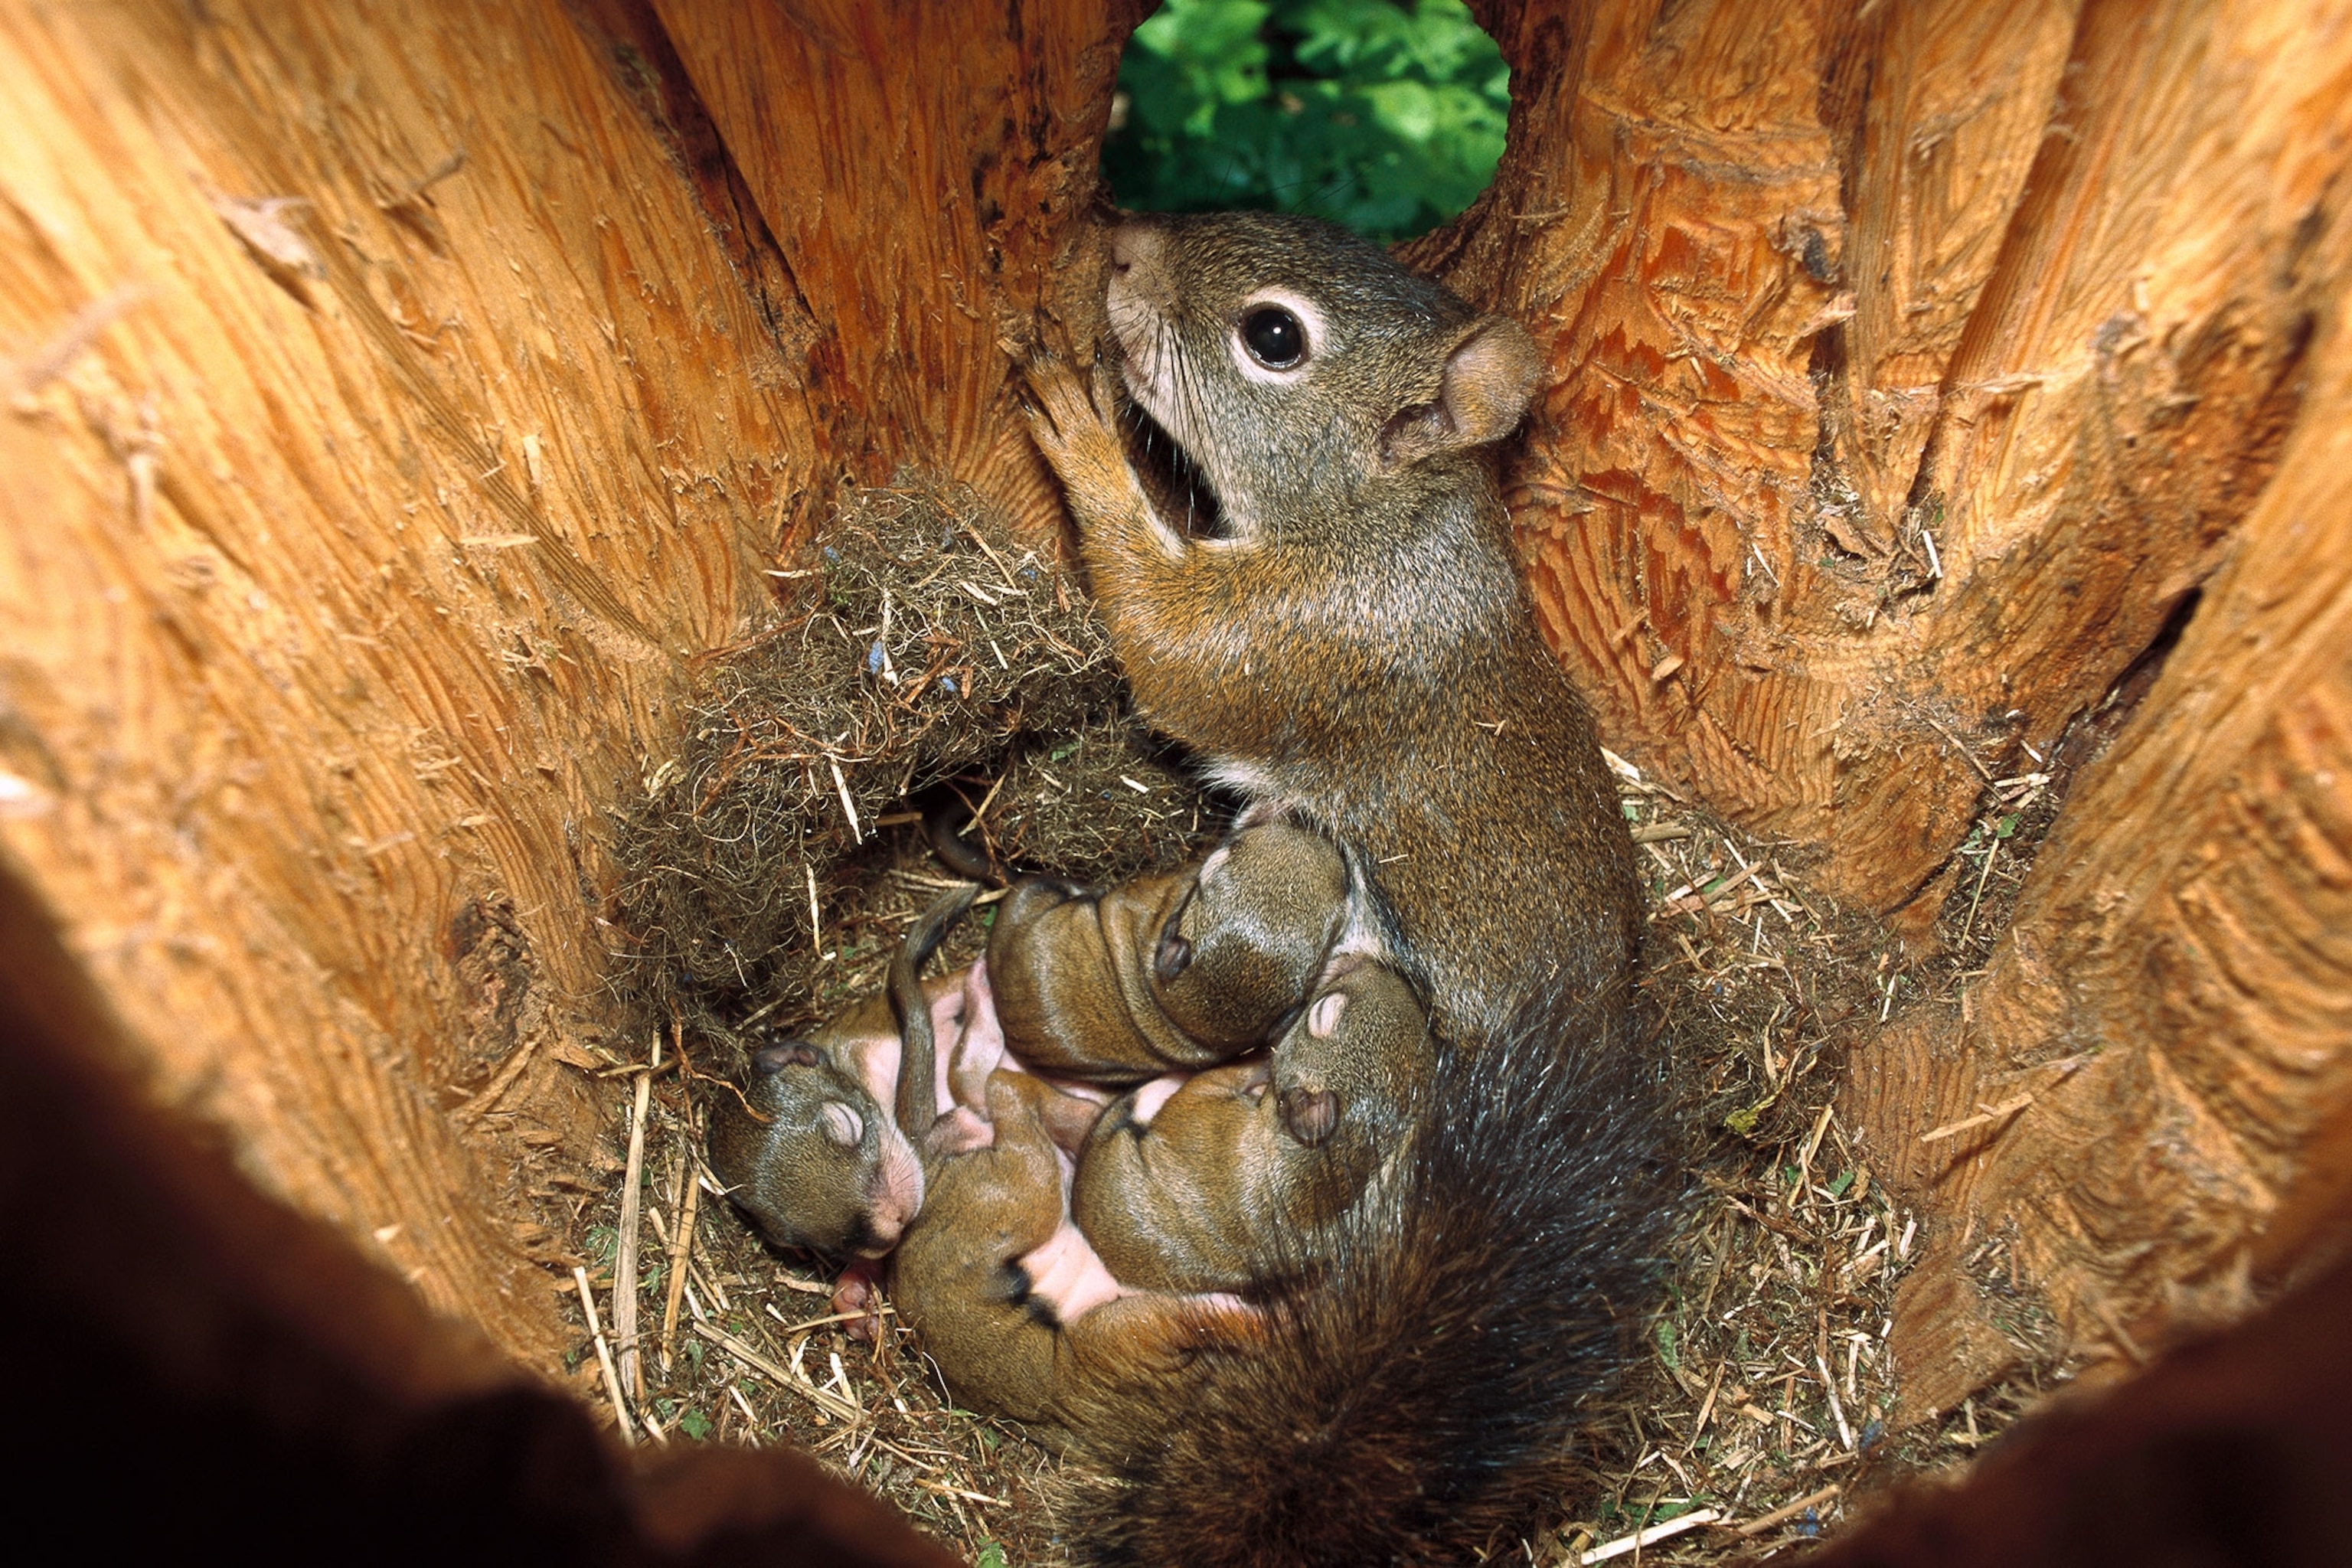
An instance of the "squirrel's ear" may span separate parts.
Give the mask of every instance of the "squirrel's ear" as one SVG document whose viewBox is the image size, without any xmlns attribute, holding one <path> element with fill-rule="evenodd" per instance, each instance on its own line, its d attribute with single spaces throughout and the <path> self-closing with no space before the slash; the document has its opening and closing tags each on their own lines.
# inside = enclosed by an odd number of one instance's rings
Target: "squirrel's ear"
<svg viewBox="0 0 2352 1568">
<path fill-rule="evenodd" d="M 1436 400 L 1402 410 L 1389 422 L 1381 437 L 1381 454 L 1390 468 L 1401 467 L 1437 452 L 1487 444 L 1507 435 L 1518 424 L 1541 374 L 1541 360 L 1533 340 L 1521 325 L 1504 317 L 1489 317 L 1479 320 L 1448 354 Z"/>
</svg>

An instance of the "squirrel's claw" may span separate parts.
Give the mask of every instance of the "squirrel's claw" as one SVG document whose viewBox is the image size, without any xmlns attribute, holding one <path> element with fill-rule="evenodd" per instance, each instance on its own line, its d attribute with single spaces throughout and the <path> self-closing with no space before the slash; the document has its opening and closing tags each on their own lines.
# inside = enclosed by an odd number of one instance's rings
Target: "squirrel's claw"
<svg viewBox="0 0 2352 1568">
<path fill-rule="evenodd" d="M 1066 360 L 1045 350 L 1032 357 L 1026 371 L 1030 405 L 1026 415 L 1034 437 L 1051 460 L 1068 453 L 1090 423 L 1100 423 L 1089 389 Z"/>
</svg>

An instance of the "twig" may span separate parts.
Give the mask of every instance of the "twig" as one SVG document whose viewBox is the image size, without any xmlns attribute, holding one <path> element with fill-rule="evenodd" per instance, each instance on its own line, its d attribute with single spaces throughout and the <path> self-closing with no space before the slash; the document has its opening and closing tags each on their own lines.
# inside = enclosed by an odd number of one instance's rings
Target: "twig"
<svg viewBox="0 0 2352 1568">
<path fill-rule="evenodd" d="M 744 1416 L 746 1426 L 744 1440 L 749 1446 L 756 1447 L 761 1446 L 759 1436 L 760 1425 L 754 1413 L 737 1384 L 730 1383 L 729 1393 Z"/>
<path fill-rule="evenodd" d="M 670 1242 L 667 1294 L 661 1334 L 661 1354 L 666 1370 L 672 1364 L 676 1326 L 698 1213 L 699 1184 L 694 1178 L 688 1156 L 681 1150 L 679 1183 L 683 1189 L 677 1218 Z"/>
<path fill-rule="evenodd" d="M 774 1117 L 754 1108 L 738 1087 L 729 1079 L 701 1073 L 693 1067 L 688 1054 L 684 1051 L 681 1038 L 677 1037 L 677 1026 L 673 1024 L 674 1047 L 682 1075 L 686 1078 L 718 1086 L 732 1095 L 746 1116 L 759 1124 L 767 1125 L 773 1123 Z"/>
<path fill-rule="evenodd" d="M 873 1314 L 863 1309 L 854 1311 L 841 1312 L 795 1322 L 786 1321 L 771 1304 L 767 1309 L 782 1326 L 779 1331 L 790 1334 L 825 1326 L 864 1319 Z M 895 1315 L 895 1310 L 886 1304 L 879 1310 L 883 1313 Z"/>
<path fill-rule="evenodd" d="M 1751 1539 L 1801 1515 L 1808 1510 L 1834 1498 L 1842 1492 L 1841 1485 L 1832 1484 L 1750 1521 L 1733 1527 L 1733 1533 L 1740 1538 Z"/>
<path fill-rule="evenodd" d="M 1999 850 L 2000 841 L 1997 837 L 1989 840 L 1988 847 L 1979 876 L 1958 940 L 1964 943 L 1967 940 L 1989 879 L 1990 871 Z"/>
<path fill-rule="evenodd" d="M 614 1329 L 619 1346 L 619 1369 L 624 1382 L 635 1400 L 644 1398 L 644 1385 L 638 1347 L 638 1261 L 642 1224 L 642 1183 L 645 1132 L 652 1075 L 661 1066 L 661 1044 L 657 1030 L 652 1042 L 650 1069 L 636 1077 L 621 1208 L 614 1280 Z"/>
<path fill-rule="evenodd" d="M 574 1266 L 573 1272 L 576 1288 L 587 1319 L 609 1396 L 614 1410 L 618 1429 L 624 1442 L 634 1447 L 636 1439 L 633 1423 L 609 1346 L 599 1318 L 584 1268 Z"/>
<path fill-rule="evenodd" d="M 854 1421 L 862 1414 L 856 1405 L 815 1384 L 793 1376 L 782 1367 L 728 1333 L 713 1326 L 698 1322 L 692 1325 L 694 1331 L 713 1342 L 746 1366 L 782 1386 L 801 1394 L 826 1414 L 845 1421 Z"/>
<path fill-rule="evenodd" d="M 1002 559 L 977 530 L 964 522 L 963 531 L 995 565 L 1009 587 L 1022 593 L 1016 582 Z"/>
<path fill-rule="evenodd" d="M 1715 1509 L 1701 1509 L 1580 1553 L 1579 1562 L 1583 1564 L 1592 1564 L 1627 1554 L 1662 1541 L 1717 1521 L 1719 1515 Z"/>
<path fill-rule="evenodd" d="M 1816 1363 L 1834 1421 L 1843 1446 L 1850 1451 L 1854 1447 L 1853 1433 L 1843 1413 L 1835 1384 L 1825 1356 L 1817 1353 Z"/>
<path fill-rule="evenodd" d="M 852 830 L 854 843 L 863 844 L 864 834 L 838 758 L 827 752 L 826 757 L 838 795 Z"/>
<path fill-rule="evenodd" d="M 2029 1092 L 1995 1105 L 1987 1106 L 1979 1102 L 1979 1113 L 1966 1119 L 1941 1126 L 1921 1135 L 1917 1142 L 1924 1144 L 1938 1142 L 1957 1135 L 1963 1131 L 1995 1121 L 2024 1109 L 2033 1101 L 2035 1096 Z"/>
<path fill-rule="evenodd" d="M 1978 759 L 1974 752 L 1960 738 L 1931 714 L 1922 710 L 1921 716 L 1938 733 L 1950 742 L 1975 771 L 1990 785 L 1994 782 L 1994 776 L 1987 766 Z"/>
</svg>

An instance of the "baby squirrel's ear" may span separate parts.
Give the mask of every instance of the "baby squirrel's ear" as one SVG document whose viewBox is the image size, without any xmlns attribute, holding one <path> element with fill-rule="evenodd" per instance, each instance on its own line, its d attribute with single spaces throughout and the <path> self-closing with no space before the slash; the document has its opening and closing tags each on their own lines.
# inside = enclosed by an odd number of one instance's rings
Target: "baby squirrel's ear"
<svg viewBox="0 0 2352 1568">
<path fill-rule="evenodd" d="M 1436 399 L 1404 409 L 1390 420 L 1380 439 L 1381 455 L 1387 468 L 1402 468 L 1434 453 L 1487 444 L 1507 435 L 1517 424 L 1541 374 L 1541 359 L 1530 336 L 1517 322 L 1500 317 L 1486 317 L 1476 321 L 1448 353 Z"/>
</svg>

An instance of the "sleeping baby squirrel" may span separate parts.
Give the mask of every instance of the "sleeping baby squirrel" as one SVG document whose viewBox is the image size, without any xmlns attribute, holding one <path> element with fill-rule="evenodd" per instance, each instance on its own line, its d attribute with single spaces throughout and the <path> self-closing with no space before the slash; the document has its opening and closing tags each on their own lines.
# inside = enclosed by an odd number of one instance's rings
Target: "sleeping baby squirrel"
<svg viewBox="0 0 2352 1568">
<path fill-rule="evenodd" d="M 709 1135 L 710 1170 L 773 1244 L 878 1258 L 894 1247 L 924 1200 L 924 1176 L 917 1142 L 930 1128 L 938 1104 L 937 1086 L 902 1070 L 905 988 L 912 983 L 926 1004 L 945 1010 L 959 1002 L 958 987 L 942 985 L 933 996 L 913 979 L 976 889 L 935 904 L 911 929 L 893 966 L 893 992 L 868 999 L 803 1037 L 753 1051 L 740 1096 L 720 1096 L 712 1107 Z M 922 1038 L 928 1047 L 933 1021 L 926 1016 Z"/>
<path fill-rule="evenodd" d="M 987 952 L 988 978 L 1008 1048 L 1033 1068 L 1121 1087 L 1170 1070 L 1211 1066 L 1271 1039 L 1320 977 L 1346 920 L 1349 889 L 1346 864 L 1331 843 L 1307 828 L 1271 823 L 1234 834 L 1198 866 L 1173 874 L 1141 877 L 1098 895 L 1035 878 L 1023 882 L 1000 904 Z"/>
<path fill-rule="evenodd" d="M 1135 1380 L 1174 1378 L 1200 1352 L 1254 1344 L 1263 1330 L 1259 1311 L 1232 1295 L 1129 1289 L 1112 1278 L 1073 1223 L 1068 1204 L 1070 1159 L 1048 1129 L 1044 1101 L 1054 1091 L 1033 1075 L 1000 1070 L 986 1084 L 986 1117 L 996 1131 L 992 1142 L 939 1162 L 930 1198 L 891 1258 L 892 1297 L 902 1320 L 918 1331 L 926 1356 L 943 1370 L 958 1397 L 1028 1424 L 1032 1435 L 1060 1447 L 1100 1409 L 1118 1408 Z"/>
<path fill-rule="evenodd" d="M 1426 1020 L 1409 987 L 1391 969 L 1360 961 L 1317 993 L 1265 1058 L 1152 1081 L 1110 1105 L 1080 1152 L 1070 1201 L 1074 1218 L 1110 1272 L 1124 1286 L 1177 1291 L 1245 1291 L 1260 1285 L 1270 1265 L 1286 1276 L 1316 1264 L 1318 1240 L 1359 1196 L 1388 1154 L 1403 1142 L 1429 1068 Z"/>
<path fill-rule="evenodd" d="M 1247 1350 L 1194 1354 L 1178 1375 L 1147 1372 L 1074 1419 L 1076 1530 L 1094 1561 L 1192 1564 L 1469 1561 L 1529 1531 L 1559 1497 L 1578 1426 L 1621 1362 L 1621 1315 L 1642 1309 L 1675 1194 L 1653 1082 L 1629 1037 L 1629 982 L 1641 922 L 1630 839 L 1584 706 L 1537 629 L 1486 450 L 1516 427 L 1545 368 L 1523 327 L 1475 310 L 1356 236 L 1303 216 L 1228 214 L 1127 216 L 1106 232 L 1108 342 L 1092 365 L 1049 342 L 1029 363 L 1033 434 L 1065 488 L 1092 589 L 1140 711 L 1249 803 L 1244 823 L 1289 819 L 1323 831 L 1348 854 L 1360 894 L 1338 950 L 1395 964 L 1427 1005 L 1436 1045 L 1431 1088 L 1382 1180 L 1335 1226 L 1318 1288 L 1289 1296 Z"/>
</svg>

